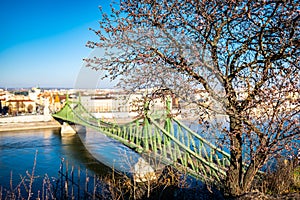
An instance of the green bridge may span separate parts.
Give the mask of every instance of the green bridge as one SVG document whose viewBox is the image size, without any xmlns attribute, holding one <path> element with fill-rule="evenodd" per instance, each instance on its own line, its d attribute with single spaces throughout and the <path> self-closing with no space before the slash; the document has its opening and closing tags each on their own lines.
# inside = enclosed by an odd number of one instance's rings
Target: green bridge
<svg viewBox="0 0 300 200">
<path fill-rule="evenodd" d="M 207 183 L 218 185 L 225 178 L 227 169 L 229 165 L 230 155 L 203 138 L 189 128 L 170 114 L 170 101 L 166 101 L 166 111 L 158 118 L 146 113 L 142 116 L 126 124 L 119 124 L 106 122 L 93 116 L 82 104 L 80 100 L 71 100 L 67 98 L 65 105 L 61 110 L 53 115 L 53 117 L 66 121 L 72 122 L 83 126 L 88 127 L 100 132 L 105 135 L 116 140 L 137 152 L 143 156 L 157 160 L 164 164 L 173 166 L 178 170 L 187 172 L 190 175 Z"/>
</svg>

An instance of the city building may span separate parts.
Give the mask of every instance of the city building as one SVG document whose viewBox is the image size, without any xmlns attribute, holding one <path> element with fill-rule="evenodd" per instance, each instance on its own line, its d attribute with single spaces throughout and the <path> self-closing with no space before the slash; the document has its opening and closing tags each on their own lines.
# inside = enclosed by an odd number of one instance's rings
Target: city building
<svg viewBox="0 0 300 200">
<path fill-rule="evenodd" d="M 12 115 L 16 115 L 24 113 L 35 113 L 36 109 L 36 103 L 28 97 L 20 95 L 16 95 L 16 96 L 11 97 L 7 100 L 6 101 L 5 105 L 9 108 L 8 113 Z"/>
</svg>

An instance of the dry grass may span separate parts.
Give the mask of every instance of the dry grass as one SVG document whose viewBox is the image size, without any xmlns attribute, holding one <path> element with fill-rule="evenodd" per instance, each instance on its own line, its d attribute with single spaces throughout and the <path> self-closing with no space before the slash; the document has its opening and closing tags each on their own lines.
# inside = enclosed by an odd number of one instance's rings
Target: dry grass
<svg viewBox="0 0 300 200">
<path fill-rule="evenodd" d="M 10 188 L 0 187 L 0 199 L 36 199 L 40 200 L 49 199 L 106 199 L 117 200 L 134 199 L 132 200 L 146 199 L 150 200 L 155 199 L 224 199 L 222 193 L 212 188 L 208 188 L 204 184 L 194 185 L 192 180 L 184 172 L 180 172 L 171 166 L 166 166 L 160 171 L 155 172 L 157 178 L 142 182 L 136 182 L 133 177 L 115 172 L 113 172 L 105 177 L 99 177 L 88 174 L 87 170 L 82 170 L 79 168 L 77 172 L 72 165 L 70 169 L 65 161 L 65 166 L 61 166 L 64 170 L 57 179 L 49 178 L 46 174 L 43 178 L 42 184 L 38 188 L 34 186 L 37 176 L 35 175 L 36 163 L 36 155 L 31 173 L 27 171 L 25 176 L 20 176 L 20 182 L 14 186 L 11 173 Z M 264 199 L 279 199 L 285 195 L 286 197 L 296 193 L 300 193 L 300 167 L 297 159 L 291 161 L 282 159 L 278 159 L 277 165 L 273 170 L 269 170 L 255 186 L 253 191 L 258 191 L 253 193 L 249 193 L 241 198 L 242 199 L 257 197 Z M 77 178 L 70 179 L 75 174 Z"/>
<path fill-rule="evenodd" d="M 12 174 L 11 175 L 9 187 L 0 187 L 0 199 L 6 199 L 10 200 L 19 199 L 36 199 L 40 200 L 49 199 L 109 199 L 113 200 L 126 199 L 164 199 L 171 194 L 171 193 L 188 187 L 187 183 L 186 176 L 170 166 L 165 167 L 162 171 L 156 172 L 157 179 L 150 178 L 144 182 L 137 182 L 133 177 L 118 173 L 114 171 L 105 177 L 98 177 L 94 175 L 90 175 L 87 170 L 83 170 L 79 168 L 77 170 L 72 166 L 68 166 L 68 162 L 63 160 L 59 170 L 59 176 L 56 178 L 49 178 L 46 174 L 43 178 L 36 175 L 36 163 L 37 155 L 36 153 L 33 165 L 31 172 L 27 171 L 25 176 L 20 175 L 20 180 L 15 186 Z M 41 178 L 43 183 L 37 185 L 37 182 L 41 183 Z"/>
<path fill-rule="evenodd" d="M 154 180 L 143 182 L 136 182 L 132 179 L 130 177 L 124 176 L 122 178 L 116 179 L 112 176 L 108 177 L 105 182 L 108 183 L 109 190 L 111 195 L 111 199 L 115 200 L 120 199 L 124 200 L 126 199 L 141 200 L 139 199 L 148 200 L 160 200 L 169 199 L 182 200 L 203 199 L 220 200 L 224 199 L 223 195 L 215 189 L 211 188 L 207 188 L 207 186 L 201 183 L 199 184 L 195 184 L 195 181 L 188 177 L 186 173 L 180 172 L 171 166 L 167 166 L 161 171 L 157 171 L 156 174 L 158 178 Z"/>
<path fill-rule="evenodd" d="M 157 179 L 150 179 L 144 182 L 137 182 L 132 178 L 125 175 L 125 174 L 121 177 L 115 178 L 114 173 L 106 177 L 104 181 L 106 183 L 112 199 L 164 199 L 162 197 L 167 190 L 171 187 L 176 188 L 182 188 L 187 187 L 186 182 L 184 175 L 180 173 L 172 167 L 168 166 L 161 172 L 156 172 Z"/>
<path fill-rule="evenodd" d="M 296 158 L 292 160 L 288 160 L 283 158 L 279 158 L 276 163 L 277 163 L 274 169 L 269 169 L 265 175 L 256 187 L 259 191 L 266 194 L 275 195 L 279 195 L 291 193 L 300 192 L 300 168 L 298 159 Z"/>
</svg>

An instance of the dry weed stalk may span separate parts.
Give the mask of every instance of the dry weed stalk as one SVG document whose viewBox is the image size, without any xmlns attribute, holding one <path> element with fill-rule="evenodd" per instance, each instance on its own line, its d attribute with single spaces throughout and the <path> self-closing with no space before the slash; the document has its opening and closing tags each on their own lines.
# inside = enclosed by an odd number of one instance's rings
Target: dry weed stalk
<svg viewBox="0 0 300 200">
<path fill-rule="evenodd" d="M 6 199 L 10 200 L 19 199 L 25 199 L 26 195 L 28 200 L 33 198 L 35 192 L 33 186 L 34 180 L 40 177 L 35 175 L 37 160 L 38 151 L 36 150 L 34 158 L 33 166 L 31 172 L 26 171 L 26 176 L 24 176 L 20 175 L 20 182 L 15 186 L 14 187 L 13 180 L 13 173 L 11 172 L 10 174 L 9 189 L 7 189 L 1 186 L 0 191 L 0 199 Z M 43 180 L 42 181 L 42 189 L 41 187 L 42 193 L 40 190 L 36 191 L 36 199 L 55 199 L 54 191 L 52 191 L 53 186 L 47 174 L 45 174 L 45 176 Z"/>
<path fill-rule="evenodd" d="M 297 179 L 299 179 L 299 174 L 297 177 L 297 173 L 299 170 L 299 163 L 298 159 L 296 159 L 288 160 L 282 157 L 281 157 L 276 160 L 276 164 L 274 168 L 272 169 L 268 169 L 268 171 L 262 179 L 261 183 L 260 184 L 258 183 L 256 187 L 263 193 L 272 195 L 277 194 L 286 194 L 295 192 L 299 192 L 300 187 L 297 184 Z"/>
</svg>

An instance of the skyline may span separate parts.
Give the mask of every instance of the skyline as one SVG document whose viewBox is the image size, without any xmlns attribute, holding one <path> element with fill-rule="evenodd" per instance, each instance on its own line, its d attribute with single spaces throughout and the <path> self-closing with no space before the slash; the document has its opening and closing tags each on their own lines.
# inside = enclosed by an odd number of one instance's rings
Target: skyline
<svg viewBox="0 0 300 200">
<path fill-rule="evenodd" d="M 38 0 L 29 0 L 25 1 L 19 0 L 2 0 L 0 3 L 0 19 L 2 24 L 0 34 L 0 88 L 21 88 L 38 86 L 43 87 L 59 87 L 72 88 L 78 84 L 77 77 L 83 72 L 88 74 L 84 82 L 89 82 L 92 78 L 97 79 L 97 72 L 84 69 L 83 62 L 83 58 L 89 57 L 93 50 L 84 46 L 88 40 L 97 41 L 97 36 L 88 28 L 93 28 L 98 29 L 100 16 L 99 6 L 102 6 L 104 11 L 109 12 L 109 2 L 96 0 L 92 0 L 87 2 L 66 0 L 67 1 L 49 0 L 42 1 Z M 109 87 L 108 81 L 99 82 L 94 80 L 86 85 L 90 86 Z"/>
</svg>

